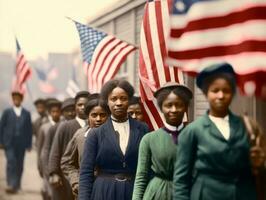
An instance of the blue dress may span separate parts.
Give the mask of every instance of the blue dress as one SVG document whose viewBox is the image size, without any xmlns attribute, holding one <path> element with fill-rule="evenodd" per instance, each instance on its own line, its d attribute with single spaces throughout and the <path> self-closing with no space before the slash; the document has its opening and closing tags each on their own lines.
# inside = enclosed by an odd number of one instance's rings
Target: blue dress
<svg viewBox="0 0 266 200">
<path fill-rule="evenodd" d="M 125 156 L 121 151 L 110 117 L 103 125 L 98 128 L 91 130 L 91 133 L 85 141 L 83 157 L 81 164 L 79 186 L 79 200 L 131 200 L 134 183 L 134 179 L 124 181 L 122 180 L 117 180 L 109 175 L 120 174 L 131 174 L 133 178 L 135 176 L 138 158 L 138 150 L 140 142 L 145 133 L 149 132 L 147 125 L 133 119 L 129 118 L 130 134 Z M 99 174 L 104 174 L 103 176 L 99 175 L 95 177 L 94 172 L 95 167 Z"/>
</svg>

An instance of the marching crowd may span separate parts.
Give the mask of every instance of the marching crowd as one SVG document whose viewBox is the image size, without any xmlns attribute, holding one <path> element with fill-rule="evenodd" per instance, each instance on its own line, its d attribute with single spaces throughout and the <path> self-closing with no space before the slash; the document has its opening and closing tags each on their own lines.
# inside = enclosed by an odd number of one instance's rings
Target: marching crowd
<svg viewBox="0 0 266 200">
<path fill-rule="evenodd" d="M 37 162 L 38 170 L 43 181 L 42 194 L 43 200 L 132 200 L 173 200 L 249 200 L 264 199 L 265 183 L 259 184 L 258 178 L 262 179 L 265 174 L 265 159 L 266 147 L 263 133 L 259 126 L 249 119 L 244 120 L 230 110 L 230 104 L 236 92 L 236 78 L 232 66 L 226 63 L 209 66 L 199 73 L 196 79 L 196 84 L 203 92 L 209 104 L 209 108 L 205 115 L 192 122 L 184 121 L 187 112 L 193 97 L 192 91 L 184 85 L 176 83 L 167 83 L 153 94 L 164 119 L 164 126 L 156 130 L 150 131 L 142 112 L 143 106 L 139 97 L 134 96 L 134 88 L 128 81 L 117 79 L 111 80 L 104 84 L 99 94 L 82 91 L 78 92 L 74 99 L 70 98 L 66 99 L 62 102 L 54 98 L 45 99 L 37 99 L 34 103 L 39 116 L 32 124 L 30 113 L 21 106 L 23 95 L 17 92 L 12 92 L 13 106 L 3 112 L 0 127 L 0 145 L 4 148 L 7 161 L 7 193 L 15 193 L 20 189 L 24 155 L 26 151 L 32 149 L 32 135 L 36 136 Z"/>
</svg>

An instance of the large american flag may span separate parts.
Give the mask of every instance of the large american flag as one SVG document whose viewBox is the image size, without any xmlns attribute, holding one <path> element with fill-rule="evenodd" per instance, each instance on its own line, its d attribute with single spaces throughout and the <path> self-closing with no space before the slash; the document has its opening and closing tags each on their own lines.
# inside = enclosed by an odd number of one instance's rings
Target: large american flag
<svg viewBox="0 0 266 200">
<path fill-rule="evenodd" d="M 91 93 L 99 92 L 103 84 L 109 80 L 113 78 L 118 71 L 121 65 L 125 60 L 128 54 L 136 49 L 136 47 L 113 36 L 97 30 L 82 24 L 78 22 L 74 21 L 80 37 L 81 45 L 83 60 L 83 66 L 86 73 L 88 77 L 88 88 Z"/>
<path fill-rule="evenodd" d="M 31 77 L 32 71 L 27 62 L 24 55 L 21 50 L 18 40 L 16 38 L 16 46 L 17 50 L 16 63 L 15 73 L 13 79 L 12 87 L 12 91 L 16 91 L 18 92 L 25 93 L 26 89 L 25 84 L 26 81 Z"/>
<path fill-rule="evenodd" d="M 140 36 L 140 53 L 139 62 L 140 92 L 144 107 L 145 111 L 146 119 L 151 128 L 156 130 L 163 125 L 163 117 L 157 106 L 156 100 L 154 99 L 153 94 L 156 90 L 169 81 L 174 82 L 184 83 L 183 79 L 183 75 L 181 71 L 177 68 L 165 64 L 163 59 L 167 56 L 167 51 L 165 42 L 168 35 L 169 25 L 169 7 L 171 6 L 170 1 L 164 0 L 157 0 L 153 1 L 146 2 Z"/>
<path fill-rule="evenodd" d="M 223 61 L 229 62 L 234 68 L 238 76 L 238 84 L 242 92 L 251 95 L 255 94 L 266 98 L 266 6 L 266 0 L 243 0 L 239 1 L 219 0 L 174 0 L 173 5 L 173 13 L 171 16 L 171 25 L 170 38 L 168 42 L 168 63 L 176 66 L 180 66 L 184 71 L 193 72 L 198 72 L 208 65 Z"/>
</svg>

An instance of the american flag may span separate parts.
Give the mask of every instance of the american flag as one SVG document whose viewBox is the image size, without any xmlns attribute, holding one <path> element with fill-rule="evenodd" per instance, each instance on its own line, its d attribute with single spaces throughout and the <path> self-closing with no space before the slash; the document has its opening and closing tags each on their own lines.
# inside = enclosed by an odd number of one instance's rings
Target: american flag
<svg viewBox="0 0 266 200">
<path fill-rule="evenodd" d="M 251 95 L 255 94 L 266 98 L 266 6 L 266 0 L 243 0 L 239 1 L 219 0 L 175 0 L 173 3 L 173 13 L 171 16 L 171 25 L 170 38 L 167 43 L 169 59 L 167 63 L 181 67 L 184 71 L 196 73 L 209 65 L 214 63 L 227 61 L 233 66 L 238 76 L 238 84 L 242 92 Z"/>
<path fill-rule="evenodd" d="M 126 42 L 120 40 L 113 36 L 97 30 L 82 24 L 74 21 L 80 37 L 81 45 L 83 60 L 83 66 L 87 76 L 88 76 L 88 88 L 91 93 L 99 92 L 103 84 L 114 77 L 121 65 L 125 60 L 128 54 L 136 49 L 136 47 Z"/>
<path fill-rule="evenodd" d="M 18 40 L 16 38 L 16 46 L 17 50 L 16 65 L 15 74 L 13 80 L 12 87 L 12 91 L 17 91 L 23 93 L 26 91 L 25 82 L 31 77 L 32 71 L 27 62 L 21 50 Z"/>
<path fill-rule="evenodd" d="M 57 90 L 51 82 L 51 80 L 54 80 L 58 75 L 56 71 L 58 70 L 54 67 L 51 69 L 50 69 L 48 73 L 42 69 L 36 68 L 35 69 L 35 70 L 37 74 L 38 80 L 38 84 L 40 91 L 46 94 L 52 94 L 56 92 Z"/>
<path fill-rule="evenodd" d="M 141 30 L 140 37 L 140 49 L 139 66 L 140 88 L 140 92 L 144 107 L 145 111 L 146 119 L 151 128 L 156 130 L 163 125 L 163 117 L 157 106 L 156 100 L 154 99 L 153 94 L 156 90 L 169 81 L 174 82 L 184 83 L 183 78 L 183 73 L 177 68 L 172 67 L 174 66 L 169 66 L 164 63 L 164 59 L 167 55 L 167 51 L 165 42 L 168 35 L 169 25 L 169 11 L 170 1 L 164 0 L 156 0 L 154 1 L 150 1 L 146 3 L 144 13 Z"/>
</svg>

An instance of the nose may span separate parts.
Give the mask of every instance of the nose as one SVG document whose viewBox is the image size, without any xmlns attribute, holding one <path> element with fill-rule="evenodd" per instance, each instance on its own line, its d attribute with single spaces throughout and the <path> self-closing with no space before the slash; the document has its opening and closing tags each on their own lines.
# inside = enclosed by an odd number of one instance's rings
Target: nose
<svg viewBox="0 0 266 200">
<path fill-rule="evenodd" d="M 224 92 L 223 91 L 219 91 L 217 95 L 218 95 L 218 98 L 223 98 L 224 96 Z"/>
<path fill-rule="evenodd" d="M 118 106 L 122 104 L 122 101 L 119 99 L 117 99 L 116 104 Z"/>
<path fill-rule="evenodd" d="M 136 119 L 136 114 L 134 113 L 132 113 L 131 117 L 134 119 Z"/>
<path fill-rule="evenodd" d="M 177 112 L 178 110 L 178 109 L 174 104 L 171 108 L 171 112 Z"/>
<path fill-rule="evenodd" d="M 101 121 L 101 117 L 99 115 L 96 117 L 96 121 Z"/>
</svg>

